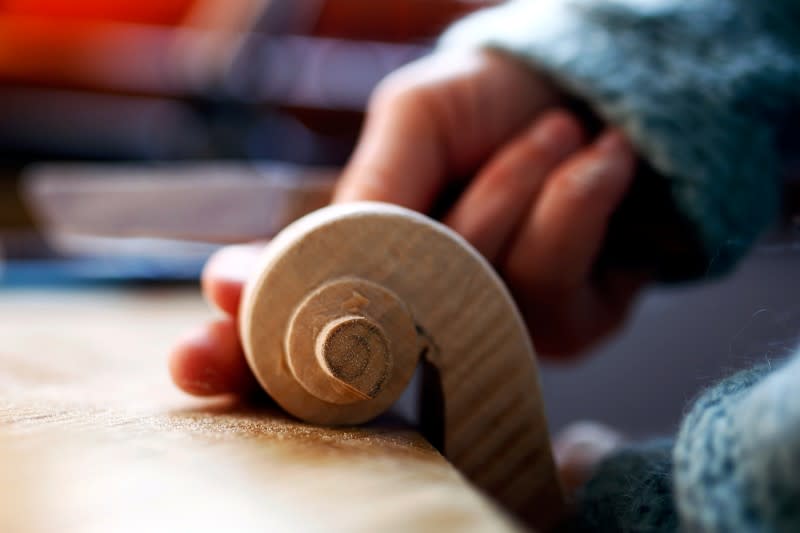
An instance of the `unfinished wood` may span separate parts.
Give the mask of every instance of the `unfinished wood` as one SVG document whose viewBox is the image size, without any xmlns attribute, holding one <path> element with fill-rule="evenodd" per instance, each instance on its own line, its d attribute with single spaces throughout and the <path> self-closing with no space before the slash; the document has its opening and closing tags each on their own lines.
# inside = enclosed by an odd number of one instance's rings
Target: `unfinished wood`
<svg viewBox="0 0 800 533">
<path fill-rule="evenodd" d="M 518 516 L 534 526 L 550 527 L 563 511 L 563 499 L 554 466 L 539 388 L 537 366 L 528 333 L 507 289 L 488 263 L 464 240 L 449 229 L 418 213 L 387 204 L 362 203 L 332 206 L 318 211 L 290 225 L 267 246 L 259 267 L 245 289 L 240 312 L 240 333 L 249 363 L 261 384 L 283 408 L 302 419 L 325 425 L 361 423 L 384 411 L 399 396 L 421 353 L 437 369 L 444 409 L 439 424 L 444 454 L 469 479 Z M 406 306 L 418 332 L 416 358 L 409 358 L 393 336 L 389 342 L 392 378 L 397 380 L 374 395 L 350 396 L 344 402 L 319 395 L 299 377 L 306 369 L 295 362 L 287 339 L 307 298 L 331 283 L 340 283 L 342 279 L 361 280 L 383 287 Z M 367 345 L 393 324 L 377 314 L 353 309 L 352 300 L 371 301 L 352 287 L 330 300 L 322 316 L 305 316 L 309 347 L 315 343 L 330 321 L 359 315 L 375 326 L 361 340 Z M 308 356 L 309 368 L 318 373 L 317 362 Z"/>
<path fill-rule="evenodd" d="M 486 499 L 479 495 L 417 432 L 388 417 L 360 428 L 322 428 L 295 420 L 272 405 L 242 404 L 228 398 L 198 401 L 178 392 L 169 381 L 164 358 L 177 335 L 211 317 L 197 291 L 3 291 L 0 297 L 0 531 L 18 533 L 185 531 L 200 532 L 335 531 L 511 531 L 515 527 Z"/>
<path fill-rule="evenodd" d="M 396 295 L 377 284 L 355 278 L 343 278 L 327 282 L 307 295 L 296 308 L 290 319 L 284 336 L 285 360 L 294 378 L 308 393 L 326 402 L 338 404 L 353 404 L 366 399 L 377 400 L 367 403 L 373 407 L 372 417 L 382 412 L 397 399 L 408 383 L 416 365 L 419 349 L 414 321 L 408 309 Z M 250 320 L 263 321 L 271 317 L 251 317 Z M 387 401 L 381 402 L 378 397 L 385 397 Z"/>
</svg>

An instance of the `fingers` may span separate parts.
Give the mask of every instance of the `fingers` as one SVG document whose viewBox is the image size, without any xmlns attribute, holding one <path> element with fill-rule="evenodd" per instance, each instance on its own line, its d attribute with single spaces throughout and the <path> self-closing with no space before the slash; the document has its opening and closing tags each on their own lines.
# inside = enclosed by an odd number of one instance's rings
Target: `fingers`
<svg viewBox="0 0 800 533">
<path fill-rule="evenodd" d="M 360 141 L 337 186 L 333 201 L 373 200 L 394 203 L 424 212 L 429 211 L 441 189 L 452 176 L 470 172 L 496 149 L 523 127 L 534 114 L 557 101 L 556 91 L 527 67 L 508 57 L 495 53 L 435 54 L 401 69 L 383 81 L 373 95 Z"/>
<path fill-rule="evenodd" d="M 235 321 L 244 284 L 251 273 L 263 248 L 263 243 L 229 246 L 219 250 L 207 261 L 202 278 L 202 288 L 206 299 L 229 316 L 212 322 L 178 342 L 169 358 L 169 366 L 172 379 L 179 388 L 193 395 L 245 394 L 257 388 L 256 382 L 247 364 L 240 344 Z"/>
<path fill-rule="evenodd" d="M 204 268 L 201 281 L 203 293 L 207 301 L 227 314 L 234 317 L 237 315 L 243 286 L 255 267 L 258 259 L 264 247 L 264 243 L 250 243 L 252 244 L 228 246 L 220 249 L 209 259 Z"/>
<path fill-rule="evenodd" d="M 505 260 L 504 271 L 513 287 L 532 295 L 568 294 L 585 285 L 604 238 L 609 218 L 633 180 L 635 161 L 634 153 L 620 132 L 612 130 L 602 135 L 595 143 L 557 170 L 547 182 L 535 207 L 521 227 L 518 237 Z"/>
<path fill-rule="evenodd" d="M 245 394 L 255 389 L 257 384 L 247 364 L 240 345 L 234 319 L 224 318 L 211 323 L 179 342 L 170 357 L 169 364 L 170 373 L 175 384 L 184 391 L 194 395 L 205 396 L 231 393 L 238 394 Z"/>
<path fill-rule="evenodd" d="M 564 111 L 553 111 L 544 115 L 505 146 L 478 175 L 446 218 L 444 222 L 464 237 L 491 262 L 495 261 L 525 217 L 547 178 L 553 170 L 581 146 L 583 135 L 582 128 L 576 119 Z"/>
<path fill-rule="evenodd" d="M 544 184 L 534 207 L 530 210 L 500 264 L 500 269 L 516 296 L 538 351 L 545 356 L 568 356 L 580 353 L 615 330 L 623 321 L 644 279 L 628 274 L 606 275 L 599 279 L 594 275 L 593 268 L 604 240 L 609 218 L 621 201 L 634 176 L 635 157 L 632 149 L 618 132 L 611 130 L 602 135 L 595 143 L 572 157 L 553 172 Z"/>
</svg>

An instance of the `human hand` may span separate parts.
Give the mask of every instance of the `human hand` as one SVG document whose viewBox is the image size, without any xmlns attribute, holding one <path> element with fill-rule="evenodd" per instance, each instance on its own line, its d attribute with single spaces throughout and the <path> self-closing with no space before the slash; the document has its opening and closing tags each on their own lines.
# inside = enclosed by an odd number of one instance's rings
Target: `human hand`
<svg viewBox="0 0 800 533">
<path fill-rule="evenodd" d="M 512 290 L 538 351 L 545 355 L 574 355 L 618 328 L 644 278 L 629 272 L 595 270 L 609 219 L 633 180 L 635 161 L 634 153 L 619 131 L 607 130 L 590 143 L 580 122 L 569 112 L 559 109 L 559 94 L 550 83 L 516 60 L 493 52 L 473 52 L 461 55 L 435 54 L 390 75 L 374 93 L 362 137 L 337 187 L 334 201 L 374 200 L 394 203 L 427 213 L 459 176 L 474 175 L 442 220 L 472 243 L 494 266 Z M 206 264 L 202 284 L 205 297 L 226 314 L 176 345 L 169 365 L 177 386 L 193 394 L 243 393 L 256 385 L 245 361 L 235 325 L 241 291 L 262 245 L 243 245 L 222 249 Z"/>
</svg>

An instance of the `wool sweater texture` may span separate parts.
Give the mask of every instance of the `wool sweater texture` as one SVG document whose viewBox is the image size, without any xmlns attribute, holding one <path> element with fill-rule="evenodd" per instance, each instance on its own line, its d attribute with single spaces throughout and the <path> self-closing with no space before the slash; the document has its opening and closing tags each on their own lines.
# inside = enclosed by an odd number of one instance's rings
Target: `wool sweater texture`
<svg viewBox="0 0 800 533">
<path fill-rule="evenodd" d="M 797 136 L 796 120 L 800 103 L 800 0 L 515 0 L 468 17 L 451 28 L 442 38 L 441 47 L 485 47 L 512 54 L 551 77 L 563 90 L 589 106 L 604 121 L 622 128 L 659 182 L 677 218 L 669 223 L 683 224 L 697 244 L 700 268 L 682 268 L 673 264 L 656 271 L 664 281 L 718 275 L 731 270 L 777 213 L 782 170 Z M 700 396 L 688 412 L 676 438 L 628 448 L 605 460 L 582 492 L 572 528 L 589 531 L 800 531 L 800 353 L 784 361 L 760 366 L 729 377 Z"/>
</svg>

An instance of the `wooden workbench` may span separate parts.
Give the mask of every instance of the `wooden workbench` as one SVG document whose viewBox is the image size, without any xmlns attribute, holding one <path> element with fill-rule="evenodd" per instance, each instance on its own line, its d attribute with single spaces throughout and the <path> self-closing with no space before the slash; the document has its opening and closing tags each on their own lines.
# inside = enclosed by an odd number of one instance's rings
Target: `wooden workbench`
<svg viewBox="0 0 800 533">
<path fill-rule="evenodd" d="M 117 531 L 506 531 L 514 528 L 502 513 L 471 487 L 417 432 L 387 421 L 363 428 L 325 429 L 298 423 L 270 405 L 244 405 L 233 399 L 196 400 L 179 393 L 168 380 L 165 356 L 175 337 L 211 315 L 195 290 L 0 290 L 0 531 L 108 532 Z"/>
</svg>

